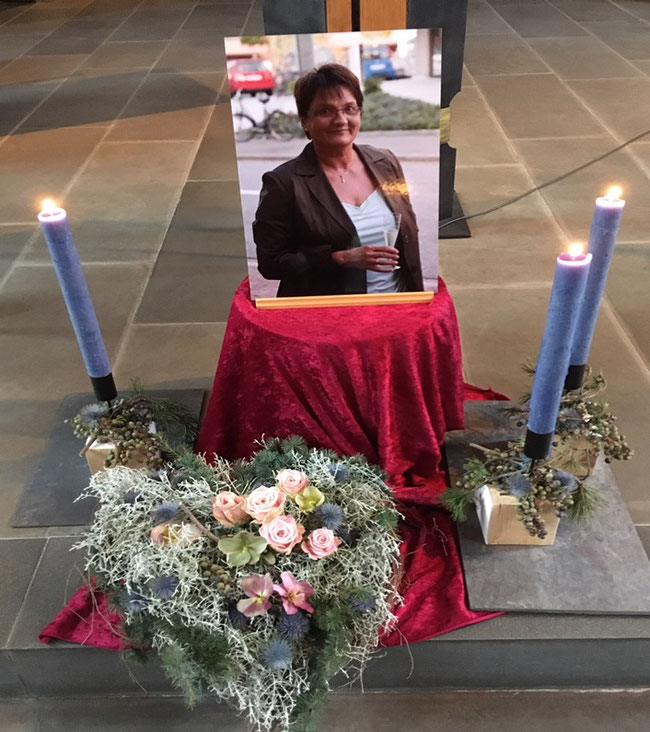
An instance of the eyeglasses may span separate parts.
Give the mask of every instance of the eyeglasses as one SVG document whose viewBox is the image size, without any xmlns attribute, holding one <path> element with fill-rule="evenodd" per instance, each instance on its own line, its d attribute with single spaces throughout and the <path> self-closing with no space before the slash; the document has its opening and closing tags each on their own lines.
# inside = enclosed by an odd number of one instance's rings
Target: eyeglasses
<svg viewBox="0 0 650 732">
<path fill-rule="evenodd" d="M 323 107 L 318 109 L 311 113 L 311 115 L 319 119 L 328 120 L 336 119 L 339 111 L 349 118 L 353 118 L 359 114 L 361 110 L 357 105 L 351 104 L 343 107 Z"/>
</svg>

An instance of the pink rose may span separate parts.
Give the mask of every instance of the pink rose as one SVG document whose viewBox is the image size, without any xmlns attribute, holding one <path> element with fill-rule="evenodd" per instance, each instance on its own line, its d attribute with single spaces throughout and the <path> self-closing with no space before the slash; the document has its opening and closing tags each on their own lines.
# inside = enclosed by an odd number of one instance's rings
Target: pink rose
<svg viewBox="0 0 650 732">
<path fill-rule="evenodd" d="M 278 516 L 282 513 L 285 497 L 276 486 L 260 486 L 247 496 L 245 503 L 245 511 L 259 523 L 265 523 Z"/>
<path fill-rule="evenodd" d="M 259 530 L 260 535 L 266 540 L 271 548 L 280 553 L 289 554 L 295 545 L 301 541 L 305 530 L 303 526 L 297 523 L 295 519 L 291 516 L 279 516 L 263 524 Z"/>
<path fill-rule="evenodd" d="M 301 546 L 311 559 L 321 559 L 334 553 L 338 548 L 341 543 L 341 539 L 335 536 L 332 530 L 325 528 L 319 528 L 314 531 L 303 541 Z"/>
<path fill-rule="evenodd" d="M 213 515 L 224 527 L 232 527 L 237 523 L 249 518 L 244 506 L 245 501 L 243 497 L 229 491 L 223 491 L 216 495 L 213 500 Z"/>
<path fill-rule="evenodd" d="M 308 485 L 308 478 L 303 472 L 290 469 L 283 469 L 276 474 L 276 484 L 279 489 L 288 496 L 293 497 L 302 491 Z"/>
</svg>

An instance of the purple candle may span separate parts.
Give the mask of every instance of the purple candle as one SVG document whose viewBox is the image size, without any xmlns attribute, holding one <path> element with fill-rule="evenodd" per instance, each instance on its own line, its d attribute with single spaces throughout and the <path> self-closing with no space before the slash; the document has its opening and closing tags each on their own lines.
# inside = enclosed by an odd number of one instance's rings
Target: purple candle
<svg viewBox="0 0 650 732">
<path fill-rule="evenodd" d="M 598 315 L 600 304 L 605 287 L 618 231 L 625 203 L 620 197 L 622 192 L 620 187 L 614 186 L 609 189 L 604 197 L 597 198 L 589 236 L 588 250 L 593 257 L 582 302 L 580 307 L 570 355 L 570 363 L 565 386 L 568 390 L 580 388 L 591 345 Z"/>
<path fill-rule="evenodd" d="M 548 457 L 550 450 L 569 361 L 570 351 L 579 309 L 584 292 L 592 256 L 582 253 L 582 245 L 570 246 L 568 253 L 562 254 L 557 258 L 555 273 L 545 327 L 535 371 L 529 409 L 528 427 L 524 450 L 526 456 L 535 459 Z"/>
<path fill-rule="evenodd" d="M 99 400 L 110 401 L 117 396 L 109 362 L 84 275 L 68 225 L 66 211 L 49 199 L 45 199 L 38 217 L 50 254 L 87 371 Z"/>
</svg>

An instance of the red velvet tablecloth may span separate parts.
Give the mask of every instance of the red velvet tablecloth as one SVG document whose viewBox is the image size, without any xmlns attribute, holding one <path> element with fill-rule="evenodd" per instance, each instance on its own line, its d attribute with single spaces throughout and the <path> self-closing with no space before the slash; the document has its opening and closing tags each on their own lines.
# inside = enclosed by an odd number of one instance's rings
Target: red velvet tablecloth
<svg viewBox="0 0 650 732">
<path fill-rule="evenodd" d="M 431 304 L 281 310 L 257 310 L 251 300 L 246 279 L 234 296 L 211 396 L 196 450 L 230 459 L 250 456 L 260 436 L 302 435 L 309 445 L 333 449 L 340 454 L 360 453 L 389 472 L 397 490 L 404 485 L 418 485 L 436 475 L 441 458 L 440 447 L 445 431 L 462 428 L 464 398 L 460 341 L 453 303 L 443 281 Z"/>
<path fill-rule="evenodd" d="M 262 436 L 302 435 L 309 445 L 333 449 L 340 454 L 362 454 L 388 471 L 404 519 L 400 526 L 404 572 L 400 590 L 405 602 L 397 611 L 398 627 L 380 640 L 384 646 L 423 640 L 502 613 L 473 612 L 466 604 L 464 581 L 454 525 L 447 513 L 434 506 L 445 485 L 445 476 L 439 469 L 444 432 L 463 427 L 463 402 L 467 399 L 504 399 L 498 393 L 463 384 L 459 335 L 453 303 L 442 280 L 431 304 L 285 310 L 257 310 L 251 301 L 246 279 L 238 289 L 231 309 L 214 384 L 196 451 L 232 459 L 248 456 L 260 447 L 254 443 Z M 107 648 L 122 648 L 118 617 L 108 611 L 101 595 L 84 586 L 39 636 L 44 643 L 56 638 Z"/>
</svg>

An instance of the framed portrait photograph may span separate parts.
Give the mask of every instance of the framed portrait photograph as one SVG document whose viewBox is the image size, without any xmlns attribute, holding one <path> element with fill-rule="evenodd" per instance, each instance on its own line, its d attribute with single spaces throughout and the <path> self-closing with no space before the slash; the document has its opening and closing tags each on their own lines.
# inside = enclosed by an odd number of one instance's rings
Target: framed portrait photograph
<svg viewBox="0 0 650 732">
<path fill-rule="evenodd" d="M 256 299 L 437 291 L 438 271 L 438 210 L 441 29 L 407 29 L 401 30 L 236 37 L 225 38 L 225 42 L 251 297 Z"/>
</svg>

